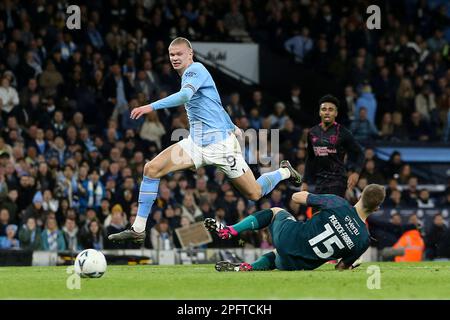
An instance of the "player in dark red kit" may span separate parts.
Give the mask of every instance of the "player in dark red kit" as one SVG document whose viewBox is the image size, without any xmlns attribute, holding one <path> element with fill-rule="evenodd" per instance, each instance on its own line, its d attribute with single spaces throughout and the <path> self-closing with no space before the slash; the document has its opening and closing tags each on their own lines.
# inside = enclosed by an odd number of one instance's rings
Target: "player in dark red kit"
<svg viewBox="0 0 450 320">
<path fill-rule="evenodd" d="M 319 104 L 320 108 L 319 113 L 321 119 L 321 123 L 311 128 L 308 135 L 307 152 L 305 171 L 301 188 L 302 191 L 308 191 L 308 185 L 315 183 L 316 187 L 315 194 L 333 194 L 345 198 L 346 189 L 353 189 L 357 182 L 364 163 L 364 156 L 362 148 L 355 140 L 350 131 L 335 121 L 338 113 L 339 101 L 335 96 L 327 95 L 320 99 Z M 351 161 L 352 159 L 354 172 L 347 178 L 347 171 L 345 167 L 344 160 L 346 153 Z"/>
</svg>

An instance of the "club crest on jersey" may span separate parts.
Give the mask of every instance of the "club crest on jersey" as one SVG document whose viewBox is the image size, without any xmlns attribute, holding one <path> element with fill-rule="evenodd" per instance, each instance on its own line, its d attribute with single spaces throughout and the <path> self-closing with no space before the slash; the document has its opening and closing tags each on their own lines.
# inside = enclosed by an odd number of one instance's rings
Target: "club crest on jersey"
<svg viewBox="0 0 450 320">
<path fill-rule="evenodd" d="M 312 138 L 311 138 L 313 143 L 315 143 L 320 139 L 316 136 L 312 136 Z"/>
<path fill-rule="evenodd" d="M 332 144 L 336 144 L 338 139 L 339 138 L 335 135 L 331 135 L 329 138 L 330 143 Z"/>
</svg>

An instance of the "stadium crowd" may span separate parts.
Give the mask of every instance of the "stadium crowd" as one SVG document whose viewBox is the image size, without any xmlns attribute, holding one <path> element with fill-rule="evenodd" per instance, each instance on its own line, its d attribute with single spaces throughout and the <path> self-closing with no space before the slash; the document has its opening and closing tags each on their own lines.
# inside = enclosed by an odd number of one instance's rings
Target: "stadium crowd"
<svg viewBox="0 0 450 320">
<path fill-rule="evenodd" d="M 130 109 L 179 91 L 179 78 L 172 70 L 167 53 L 168 42 L 179 35 L 198 41 L 255 41 L 267 43 L 274 50 L 293 56 L 295 63 L 309 64 L 322 74 L 334 77 L 348 111 L 343 120 L 361 144 L 374 139 L 394 141 L 448 141 L 450 137 L 450 46 L 443 29 L 450 24 L 444 7 L 429 8 L 426 1 L 405 2 L 404 11 L 381 1 L 386 12 L 382 28 L 374 38 L 365 32 L 363 1 L 352 5 L 344 0 L 337 8 L 325 1 L 294 1 L 286 0 L 250 1 L 85 1 L 81 6 L 81 30 L 68 30 L 65 26 L 66 1 L 44 1 L 24 2 L 5 0 L 0 5 L 0 249 L 65 250 L 124 248 L 140 247 L 135 244 L 118 244 L 107 241 L 106 236 L 129 227 L 136 217 L 138 188 L 145 162 L 171 143 L 171 133 L 175 129 L 188 127 L 184 107 L 150 113 L 145 119 L 130 120 Z M 300 219 L 306 219 L 306 210 L 290 201 L 293 190 L 283 183 L 266 198 L 254 203 L 243 200 L 220 171 L 207 167 L 194 172 L 179 172 L 161 179 L 160 192 L 148 224 L 149 235 L 144 245 L 149 248 L 161 249 L 181 247 L 174 229 L 211 217 L 231 225 L 256 210 L 277 206 L 286 207 Z M 303 173 L 304 169 L 307 126 L 301 120 L 302 89 L 295 85 L 286 94 L 287 98 L 271 106 L 265 102 L 263 90 L 255 89 L 251 97 L 242 98 L 237 92 L 222 97 L 224 105 L 236 124 L 243 129 L 280 128 L 280 159 L 287 158 Z M 357 187 L 346 196 L 353 202 L 367 183 L 379 183 L 389 185 L 386 207 L 431 208 L 450 205 L 450 187 L 441 198 L 430 198 L 429 190 L 417 190 L 418 180 L 396 152 L 387 163 L 377 159 L 373 149 L 365 148 L 366 163 Z M 244 245 L 268 249 L 271 245 L 267 232 L 243 234 Z M 448 231 L 437 214 L 435 224 L 440 231 L 427 233 L 427 242 L 432 250 Z M 231 245 L 216 238 L 211 246 L 223 247 Z M 251 165 L 256 175 L 264 172 L 264 167 Z M 408 185 L 404 191 L 397 185 Z"/>
</svg>

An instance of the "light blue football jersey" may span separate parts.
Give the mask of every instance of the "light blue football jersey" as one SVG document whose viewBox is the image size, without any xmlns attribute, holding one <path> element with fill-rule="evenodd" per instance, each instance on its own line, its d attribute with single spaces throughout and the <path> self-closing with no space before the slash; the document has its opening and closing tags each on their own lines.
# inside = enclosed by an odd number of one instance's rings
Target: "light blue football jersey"
<svg viewBox="0 0 450 320">
<path fill-rule="evenodd" d="M 222 106 L 220 97 L 214 81 L 211 75 L 204 65 L 198 62 L 194 62 L 183 72 L 181 87 L 193 90 L 194 94 L 190 100 L 185 105 L 190 126 L 190 134 L 195 143 L 199 145 L 204 146 L 212 143 L 216 143 L 225 139 L 229 136 L 230 132 L 234 131 L 235 127 L 228 114 Z"/>
</svg>

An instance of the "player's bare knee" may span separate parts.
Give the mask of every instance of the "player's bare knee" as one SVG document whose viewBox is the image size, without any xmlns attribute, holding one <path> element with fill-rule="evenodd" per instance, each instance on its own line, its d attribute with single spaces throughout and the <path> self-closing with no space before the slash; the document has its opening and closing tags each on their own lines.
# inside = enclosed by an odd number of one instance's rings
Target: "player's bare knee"
<svg viewBox="0 0 450 320">
<path fill-rule="evenodd" d="M 149 162 L 145 164 L 144 169 L 144 175 L 150 178 L 157 179 L 161 177 L 160 174 L 161 171 L 153 164 L 150 162 Z"/>
<path fill-rule="evenodd" d="M 255 201 L 259 201 L 257 200 L 261 199 L 262 194 L 261 193 L 261 187 L 257 184 L 258 187 L 255 187 L 255 189 L 247 193 L 247 198 L 250 200 Z"/>
</svg>

